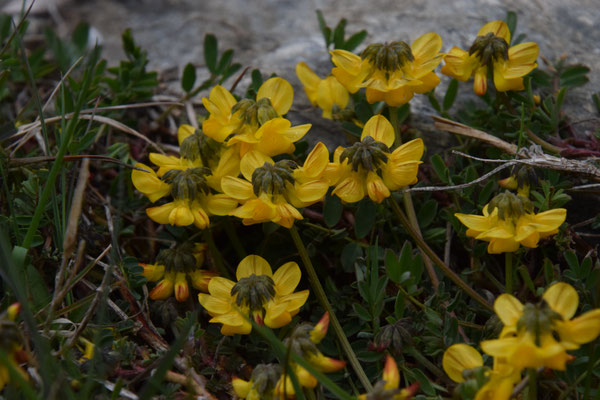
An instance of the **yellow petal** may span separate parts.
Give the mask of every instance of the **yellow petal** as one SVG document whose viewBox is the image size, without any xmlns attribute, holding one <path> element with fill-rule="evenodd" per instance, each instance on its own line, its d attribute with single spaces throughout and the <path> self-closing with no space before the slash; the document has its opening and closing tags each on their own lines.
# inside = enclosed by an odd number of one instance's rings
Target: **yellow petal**
<svg viewBox="0 0 600 400">
<path fill-rule="evenodd" d="M 368 120 L 363 129 L 361 136 L 361 142 L 365 137 L 370 136 L 377 141 L 384 143 L 388 147 L 392 146 L 395 137 L 394 130 L 391 124 L 384 116 L 380 115 L 375 115 Z"/>
<path fill-rule="evenodd" d="M 285 303 L 272 303 L 267 306 L 265 315 L 264 320 L 264 324 L 272 329 L 276 329 L 281 327 L 287 324 L 291 321 L 292 317 L 289 312 L 287 312 Z"/>
<path fill-rule="evenodd" d="M 457 47 L 453 47 L 444 58 L 445 65 L 442 67 L 441 72 L 458 80 L 462 81 L 466 81 L 472 76 L 473 72 L 477 65 L 476 60 L 474 57 L 469 56 L 468 52 Z"/>
<path fill-rule="evenodd" d="M 252 175 L 255 169 L 261 167 L 266 163 L 274 164 L 273 160 L 270 157 L 259 151 L 254 150 L 245 154 L 242 158 L 240 162 L 240 169 L 244 177 L 250 182 L 252 181 Z"/>
<path fill-rule="evenodd" d="M 303 62 L 299 62 L 296 66 L 296 74 L 299 79 L 303 85 L 306 93 L 309 100 L 313 105 L 317 105 L 317 91 L 321 80 L 310 68 L 307 64 Z"/>
<path fill-rule="evenodd" d="M 387 354 L 384 367 L 382 379 L 386 382 L 384 388 L 388 390 L 395 389 L 399 388 L 400 379 L 400 375 L 398 370 L 397 365 L 393 357 Z"/>
<path fill-rule="evenodd" d="M 221 277 L 213 277 L 209 283 L 208 288 L 210 295 L 228 302 L 232 299 L 231 292 L 235 284 L 234 282 L 228 279 Z"/>
<path fill-rule="evenodd" d="M 476 36 L 484 36 L 488 33 L 492 33 L 496 36 L 503 38 L 507 43 L 510 43 L 510 32 L 506 23 L 503 21 L 497 20 L 499 21 L 493 21 L 488 23 L 481 28 Z"/>
<path fill-rule="evenodd" d="M 440 83 L 440 79 L 434 72 L 430 72 L 419 78 L 422 83 L 417 86 L 411 86 L 411 90 L 417 93 L 421 94 L 426 93 L 430 91 L 436 87 Z"/>
<path fill-rule="evenodd" d="M 165 270 L 165 266 L 156 264 L 146 264 L 140 263 L 139 265 L 143 267 L 143 272 L 142 274 L 148 281 L 153 282 L 160 280 L 164 276 Z"/>
<path fill-rule="evenodd" d="M 159 282 L 149 294 L 149 297 L 154 300 L 163 300 L 169 297 L 173 292 L 174 285 L 175 281 L 175 273 L 171 272 L 166 274 L 164 279 Z"/>
<path fill-rule="evenodd" d="M 231 113 L 231 109 L 237 102 L 232 94 L 226 89 L 222 85 L 217 85 L 211 89 L 208 99 L 204 98 L 203 97 L 202 101 L 205 107 L 210 114 L 214 114 L 218 116 L 227 116 Z"/>
<path fill-rule="evenodd" d="M 177 132 L 179 146 L 180 145 L 181 145 L 184 140 L 195 132 L 195 128 L 193 126 L 186 124 L 182 124 L 178 129 L 178 134 Z"/>
<path fill-rule="evenodd" d="M 353 75 L 359 74 L 361 70 L 362 61 L 361 57 L 360 57 L 355 54 L 345 50 L 334 50 L 330 52 L 331 56 L 331 60 L 336 66 Z"/>
<path fill-rule="evenodd" d="M 318 142 L 313 149 L 309 154 L 306 159 L 301 170 L 303 177 L 310 178 L 317 178 L 321 176 L 329 163 L 329 152 L 326 146 L 322 142 Z"/>
<path fill-rule="evenodd" d="M 310 364 L 314 365 L 317 369 L 323 372 L 334 372 L 342 369 L 345 367 L 346 363 L 343 361 L 324 356 L 321 352 L 317 352 L 309 355 L 307 360 Z"/>
<path fill-rule="evenodd" d="M 231 306 L 230 302 L 229 302 L 217 297 L 202 293 L 199 293 L 198 296 L 199 303 L 212 315 L 218 315 L 227 313 L 231 311 Z"/>
<path fill-rule="evenodd" d="M 301 207 L 305 207 L 316 202 L 320 201 L 325 195 L 329 187 L 328 183 L 324 180 L 315 180 L 300 184 L 295 185 L 294 189 L 296 197 L 302 202 Z"/>
<path fill-rule="evenodd" d="M 348 177 L 339 183 L 337 185 L 333 191 L 332 194 L 336 195 L 344 201 L 348 203 L 352 203 L 360 201 L 365 195 L 364 183 L 356 172 L 352 172 Z"/>
<path fill-rule="evenodd" d="M 221 185 L 223 190 L 226 195 L 238 200 L 245 201 L 254 197 L 252 185 L 249 181 L 233 177 L 227 176 L 222 178 Z"/>
<path fill-rule="evenodd" d="M 163 205 L 146 209 L 146 215 L 154 221 L 161 224 L 169 224 L 170 222 L 169 218 L 172 211 L 176 208 L 176 204 L 174 202 L 170 202 Z"/>
<path fill-rule="evenodd" d="M 288 262 L 277 269 L 273 276 L 273 281 L 274 279 L 276 293 L 281 296 L 291 294 L 295 289 L 300 281 L 301 277 L 301 272 L 299 267 L 297 263 L 293 262 Z"/>
<path fill-rule="evenodd" d="M 484 66 L 479 68 L 475 71 L 473 88 L 475 93 L 480 96 L 484 95 L 487 90 L 487 67 Z"/>
<path fill-rule="evenodd" d="M 502 322 L 506 326 L 511 326 L 516 325 L 518 321 L 523 314 L 523 305 L 518 299 L 513 296 L 509 294 L 501 294 L 494 303 L 494 309 L 496 313 Z"/>
<path fill-rule="evenodd" d="M 384 199 L 390 196 L 390 191 L 384 183 L 382 179 L 375 173 L 369 170 L 367 177 L 366 188 L 367 186 L 367 192 L 371 200 L 377 203 L 381 203 Z"/>
<path fill-rule="evenodd" d="M 205 201 L 205 207 L 206 211 L 212 215 L 217 215 L 221 216 L 230 215 L 237 206 L 238 204 L 238 200 L 224 194 L 208 195 Z"/>
<path fill-rule="evenodd" d="M 442 362 L 444 371 L 454 381 L 458 383 L 465 382 L 462 373 L 464 369 L 472 369 L 483 365 L 483 360 L 479 352 L 472 347 L 465 344 L 454 344 L 447 349 L 444 353 Z"/>
<path fill-rule="evenodd" d="M 482 232 L 488 231 L 493 227 L 493 223 L 492 218 L 488 216 L 472 215 L 468 214 L 456 213 L 455 216 L 462 224 L 476 232 L 480 232 L 477 235 Z"/>
<path fill-rule="evenodd" d="M 166 183 L 159 179 L 154 171 L 149 167 L 141 163 L 136 163 L 134 167 L 143 169 L 149 172 L 137 170 L 132 170 L 131 178 L 134 185 L 138 190 L 147 196 L 151 202 L 154 202 L 170 193 L 171 189 L 171 185 Z"/>
<path fill-rule="evenodd" d="M 393 90 L 389 90 L 384 91 L 375 89 L 371 87 L 367 87 L 366 91 L 366 95 L 367 101 L 371 104 L 373 104 L 380 101 L 384 101 L 388 105 L 392 107 L 400 106 L 409 102 L 414 96 L 414 91 L 408 87 L 404 86 Z"/>
<path fill-rule="evenodd" d="M 286 309 L 291 315 L 295 315 L 299 310 L 306 302 L 308 298 L 309 294 L 309 290 L 305 290 L 290 294 L 289 295 L 281 296 L 278 301 L 286 304 Z"/>
<path fill-rule="evenodd" d="M 391 153 L 390 160 L 395 164 L 410 161 L 416 161 L 420 160 L 423 154 L 424 150 L 424 145 L 422 139 L 414 139 L 400 146 Z"/>
<path fill-rule="evenodd" d="M 585 313 L 582 315 L 569 321 L 562 321 L 557 324 L 557 330 L 560 336 L 561 341 L 571 342 L 577 345 L 588 343 L 596 339 L 600 334 L 600 309 L 595 309 Z"/>
<path fill-rule="evenodd" d="M 542 233 L 556 230 L 565 221 L 566 217 L 566 209 L 559 208 L 557 209 L 552 209 L 535 215 L 534 220 L 535 226 L 537 231 Z"/>
<path fill-rule="evenodd" d="M 232 385 L 235 392 L 237 396 L 243 399 L 246 399 L 250 390 L 253 385 L 254 384 L 250 381 L 246 381 L 236 377 L 235 376 L 232 380 Z"/>
<path fill-rule="evenodd" d="M 175 278 L 174 289 L 176 300 L 180 302 L 186 301 L 189 296 L 189 287 L 187 281 L 186 274 L 183 272 L 177 272 Z"/>
<path fill-rule="evenodd" d="M 276 203 L 276 217 L 271 220 L 287 228 L 291 228 L 293 224 L 296 219 L 300 220 L 304 218 L 295 207 L 287 203 Z"/>
<path fill-rule="evenodd" d="M 264 98 L 269 98 L 272 105 L 279 115 L 283 115 L 287 113 L 291 106 L 293 101 L 293 89 L 290 83 L 284 79 L 279 77 L 273 77 L 264 82 L 259 89 L 257 93 L 257 100 Z"/>
<path fill-rule="evenodd" d="M 169 221 L 169 224 L 173 225 L 182 226 L 186 226 L 190 225 L 195 222 L 195 217 L 192 211 L 186 201 L 180 200 L 174 200 L 175 206 L 172 210 L 168 217 Z"/>
<path fill-rule="evenodd" d="M 442 39 L 438 34 L 433 32 L 429 32 L 421 36 L 414 41 L 411 46 L 411 50 L 413 55 L 415 59 L 414 63 L 420 63 L 425 60 L 433 59 L 438 54 L 442 47 Z M 435 68 L 437 64 L 432 67 L 432 69 Z"/>
<path fill-rule="evenodd" d="M 263 258 L 257 255 L 248 255 L 238 265 L 236 273 L 236 277 L 238 281 L 244 277 L 248 277 L 253 274 L 258 275 L 266 275 L 270 277 L 273 276 L 271 268 L 268 262 Z"/>
<path fill-rule="evenodd" d="M 312 342 L 316 344 L 320 343 L 326 334 L 328 329 L 328 326 L 330 321 L 328 312 L 325 312 L 319 321 L 314 327 L 310 334 L 310 338 Z"/>
<path fill-rule="evenodd" d="M 509 252 L 515 252 L 519 247 L 519 243 L 514 240 L 511 236 L 510 238 L 502 239 L 495 238 L 491 239 L 487 249 L 489 254 L 497 254 Z"/>
<path fill-rule="evenodd" d="M 564 320 L 570 320 L 574 315 L 577 309 L 579 300 L 577 292 L 571 285 L 563 282 L 559 282 L 546 289 L 543 295 L 543 299 L 553 310 L 561 315 Z"/>
</svg>

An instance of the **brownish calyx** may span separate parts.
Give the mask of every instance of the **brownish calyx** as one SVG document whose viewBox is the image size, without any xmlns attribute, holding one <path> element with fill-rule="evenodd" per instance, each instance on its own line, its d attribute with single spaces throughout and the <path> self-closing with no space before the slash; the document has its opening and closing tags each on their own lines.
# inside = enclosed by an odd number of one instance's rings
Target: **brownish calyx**
<svg viewBox="0 0 600 400">
<path fill-rule="evenodd" d="M 175 199 L 182 200 L 188 200 L 192 201 L 196 199 L 200 193 L 208 194 L 210 191 L 209 187 L 207 183 L 206 176 L 211 175 L 210 169 L 203 167 L 197 167 L 184 170 L 173 169 L 166 172 L 163 176 L 163 181 L 172 185 L 171 188 L 171 194 Z"/>
<path fill-rule="evenodd" d="M 414 57 L 411 50 L 410 46 L 406 43 L 402 41 L 393 41 L 395 42 L 381 44 L 381 43 L 370 44 L 361 54 L 361 59 L 366 59 L 378 69 L 388 72 L 393 72 L 403 67 L 406 63 L 414 61 Z"/>
<path fill-rule="evenodd" d="M 499 61 L 500 59 L 507 60 L 508 58 L 508 50 L 509 46 L 505 39 L 495 35 L 491 32 L 483 36 L 477 36 L 469 50 L 469 55 L 475 54 L 480 60 L 482 65 L 486 65 L 491 66 L 493 61 Z"/>
<path fill-rule="evenodd" d="M 372 136 L 366 136 L 361 142 L 357 142 L 343 151 L 340 157 L 340 161 L 343 162 L 346 160 L 351 164 L 353 170 L 356 171 L 361 167 L 368 171 L 376 171 L 380 165 L 386 163 L 388 159 L 387 154 L 391 151 L 384 143 L 377 141 Z"/>
<path fill-rule="evenodd" d="M 219 152 L 222 145 L 213 139 L 207 136 L 202 131 L 198 131 L 183 140 L 180 147 L 180 153 L 183 158 L 193 161 L 196 161 L 199 157 L 203 165 L 208 167 L 210 162 L 218 158 Z"/>
<path fill-rule="evenodd" d="M 272 119 L 279 117 L 279 115 L 273 106 L 269 98 L 261 98 L 256 101 L 249 99 L 242 99 L 232 107 L 232 115 L 239 112 L 243 123 L 251 126 L 262 125 Z"/>
<path fill-rule="evenodd" d="M 562 320 L 562 316 L 558 313 L 550 308 L 545 301 L 543 301 L 537 305 L 535 304 L 527 303 L 523 309 L 523 314 L 517 323 L 517 332 L 524 330 L 533 334 L 536 341 L 536 345 L 540 346 L 541 338 L 544 335 L 553 334 L 554 322 Z"/>
<path fill-rule="evenodd" d="M 165 272 L 181 272 L 190 273 L 197 269 L 197 260 L 194 251 L 193 244 L 185 243 L 174 248 L 161 250 L 157 258 L 157 263 L 165 266 Z"/>
<path fill-rule="evenodd" d="M 272 164 L 266 161 L 262 166 L 255 169 L 252 175 L 252 180 L 253 192 L 257 197 L 262 192 L 272 195 L 277 195 L 282 194 L 285 190 L 286 181 L 294 185 L 293 169 L 297 166 L 292 160 L 283 160 Z"/>
<path fill-rule="evenodd" d="M 273 279 L 267 275 L 259 275 L 251 274 L 250 276 L 242 278 L 233 286 L 230 294 L 233 296 L 237 295 L 236 300 L 236 304 L 239 306 L 246 306 L 252 311 L 256 311 L 263 310 L 266 303 L 275 297 L 275 285 Z"/>
<path fill-rule="evenodd" d="M 498 215 L 502 220 L 512 219 L 516 220 L 521 216 L 533 212 L 533 203 L 526 197 L 514 194 L 508 191 L 497 195 L 489 202 L 488 211 L 491 215 L 494 209 L 498 208 Z"/>
</svg>

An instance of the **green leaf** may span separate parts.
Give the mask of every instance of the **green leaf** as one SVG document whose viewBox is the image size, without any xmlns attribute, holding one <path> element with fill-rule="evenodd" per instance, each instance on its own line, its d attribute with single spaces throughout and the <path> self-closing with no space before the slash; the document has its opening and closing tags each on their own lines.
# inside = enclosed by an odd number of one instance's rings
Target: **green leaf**
<svg viewBox="0 0 600 400">
<path fill-rule="evenodd" d="M 366 308 L 361 305 L 355 302 L 352 306 L 354 311 L 360 319 L 361 319 L 368 322 L 372 320 L 372 318 L 369 312 Z"/>
<path fill-rule="evenodd" d="M 343 210 L 343 206 L 339 197 L 328 193 L 325 198 L 325 201 L 323 209 L 323 215 L 325 224 L 329 227 L 334 227 L 339 221 L 341 217 Z"/>
<path fill-rule="evenodd" d="M 443 104 L 443 110 L 446 111 L 450 109 L 454 103 L 455 100 L 457 95 L 458 89 L 458 82 L 456 79 L 452 79 L 448 86 L 448 88 L 444 97 Z"/>
<path fill-rule="evenodd" d="M 405 297 L 402 291 L 398 290 L 398 291 L 394 305 L 394 315 L 396 319 L 400 319 L 403 318 L 404 314 L 405 306 Z"/>
<path fill-rule="evenodd" d="M 516 13 L 512 11 L 508 11 L 505 20 L 509 30 L 511 38 L 513 38 L 516 30 L 517 24 L 517 15 Z"/>
<path fill-rule="evenodd" d="M 565 259 L 571 270 L 572 270 L 576 272 L 579 270 L 579 263 L 576 254 L 572 251 L 567 251 L 564 255 Z"/>
<path fill-rule="evenodd" d="M 222 74 L 230 64 L 233 58 L 234 51 L 231 49 L 229 49 L 224 52 L 219 61 L 217 68 L 217 74 Z"/>
<path fill-rule="evenodd" d="M 186 93 L 191 91 L 193 89 L 196 79 L 196 73 L 195 68 L 192 63 L 188 63 L 185 67 L 183 71 L 181 82 L 182 88 Z"/>
<path fill-rule="evenodd" d="M 345 42 L 341 48 L 341 49 L 349 51 L 352 51 L 362 43 L 367 36 L 367 32 L 366 30 L 362 30 L 354 34 Z"/>
<path fill-rule="evenodd" d="M 216 37 L 212 34 L 206 34 L 204 40 L 204 57 L 206 65 L 209 71 L 213 74 L 217 74 L 217 62 L 218 48 L 217 41 Z"/>
<path fill-rule="evenodd" d="M 437 99 L 434 93 L 434 90 L 430 90 L 432 91 L 426 93 L 431 105 L 436 111 L 441 112 L 442 112 L 442 110 L 438 100 Z"/>
<path fill-rule="evenodd" d="M 425 374 L 420 370 L 416 368 L 411 370 L 416 379 L 419 383 L 419 387 L 426 395 L 431 396 L 435 396 L 436 392 L 435 388 Z"/>
<path fill-rule="evenodd" d="M 491 180 L 486 183 L 486 184 L 479 194 L 478 198 L 478 202 L 481 204 L 486 204 L 488 201 L 495 186 L 495 181 Z"/>
<path fill-rule="evenodd" d="M 407 103 L 397 108 L 397 112 L 398 112 L 397 116 L 398 120 L 398 124 L 402 123 L 409 117 L 410 113 L 410 105 L 411 104 Z"/>
<path fill-rule="evenodd" d="M 403 271 L 396 255 L 391 249 L 387 249 L 385 256 L 385 264 L 387 275 L 392 282 L 396 283 L 400 283 L 401 277 Z"/>
<path fill-rule="evenodd" d="M 570 66 L 560 73 L 560 87 L 567 88 L 572 88 L 584 85 L 590 80 L 587 75 L 590 71 L 589 67 L 582 65 L 574 65 Z"/>
<path fill-rule="evenodd" d="M 332 39 L 331 29 L 328 27 L 326 23 L 322 13 L 321 10 L 316 10 L 317 18 L 318 18 L 319 26 L 324 38 L 326 45 L 327 49 L 331 43 Z"/>
<path fill-rule="evenodd" d="M 375 203 L 374 203 L 368 198 L 364 198 L 359 204 L 358 209 L 355 216 L 355 233 L 358 238 L 364 238 L 372 229 L 375 223 L 376 211 L 377 208 Z"/>
<path fill-rule="evenodd" d="M 333 38 L 334 48 L 337 49 L 342 47 L 344 43 L 345 30 L 346 24 L 347 23 L 346 19 L 342 18 L 338 23 L 335 28 L 333 32 Z"/>
<path fill-rule="evenodd" d="M 341 263 L 343 268 L 345 272 L 352 272 L 354 269 L 354 265 L 357 259 L 363 255 L 362 250 L 358 244 L 354 242 L 349 242 L 351 243 L 346 244 L 342 250 L 341 257 Z"/>
<path fill-rule="evenodd" d="M 437 175 L 443 183 L 448 184 L 450 180 L 449 179 L 449 171 L 440 155 L 436 154 L 435 155 L 431 157 L 431 163 Z"/>
<path fill-rule="evenodd" d="M 432 223 L 437 214 L 437 208 L 438 204 L 436 200 L 430 199 L 421 207 L 419 211 L 417 217 L 418 222 L 419 220 L 419 225 L 421 228 L 425 228 Z"/>
</svg>

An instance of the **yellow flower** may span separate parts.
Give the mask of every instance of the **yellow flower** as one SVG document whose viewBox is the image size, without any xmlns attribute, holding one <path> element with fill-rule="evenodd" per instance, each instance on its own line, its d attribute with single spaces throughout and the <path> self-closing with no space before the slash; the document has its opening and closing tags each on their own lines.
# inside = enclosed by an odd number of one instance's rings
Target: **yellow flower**
<svg viewBox="0 0 600 400">
<path fill-rule="evenodd" d="M 150 282 L 159 282 L 149 294 L 149 297 L 154 300 L 163 300 L 169 297 L 174 293 L 177 301 L 184 302 L 189 296 L 189 292 L 188 279 L 194 288 L 204 292 L 208 292 L 208 283 L 216 274 L 213 272 L 199 268 L 203 266 L 207 246 L 203 243 L 195 243 L 193 247 L 188 244 L 184 244 L 175 249 L 162 250 L 158 257 L 159 264 L 139 264 L 143 269 L 142 275 Z"/>
<path fill-rule="evenodd" d="M 374 387 L 370 395 L 363 394 L 358 396 L 358 400 L 366 400 L 369 398 L 395 400 L 406 400 L 411 399 L 418 389 L 419 385 L 416 383 L 407 388 L 399 390 L 400 379 L 400 375 L 394 358 L 387 354 L 382 379 Z"/>
<path fill-rule="evenodd" d="M 221 143 L 225 143 L 229 146 L 235 146 L 241 157 L 252 150 L 258 150 L 269 156 L 293 152 L 295 148 L 293 143 L 303 137 L 310 128 L 310 124 L 292 127 L 290 122 L 282 117 L 289 109 L 293 101 L 293 87 L 285 80 L 278 77 L 268 79 L 262 84 L 257 93 L 256 99 L 242 99 L 238 103 L 230 92 L 220 86 L 213 88 L 208 98 L 202 98 L 203 103 L 211 115 L 203 123 L 203 130 L 206 135 Z"/>
<path fill-rule="evenodd" d="M 591 310 L 576 318 L 573 317 L 578 307 L 578 295 L 576 291 L 571 285 L 560 282 L 548 287 L 543 296 L 543 301 L 536 305 L 530 303 L 523 305 L 518 299 L 508 294 L 501 294 L 494 303 L 494 310 L 504 325 L 499 339 L 481 342 L 482 349 L 488 354 L 505 359 L 507 363 L 517 368 L 538 368 L 542 366 L 564 371 L 566 362 L 573 358 L 565 351 L 576 349 L 581 345 L 594 340 L 600 335 L 600 309 Z"/>
<path fill-rule="evenodd" d="M 492 202 L 483 207 L 483 216 L 458 213 L 454 215 L 468 228 L 466 234 L 470 237 L 489 242 L 488 252 L 492 254 L 516 251 L 520 245 L 530 248 L 537 247 L 540 239 L 558 233 L 558 228 L 566 218 L 566 210 L 562 208 L 553 209 L 537 214 L 527 209 L 530 207 L 527 199 L 507 192 L 496 197 L 496 204 L 490 214 L 489 209 Z M 518 210 L 519 206 L 522 210 L 515 213 L 509 210 Z M 526 206 L 521 205 L 524 201 Z"/>
<path fill-rule="evenodd" d="M 281 367 L 276 364 L 259 364 L 253 369 L 249 382 L 237 377 L 233 377 L 232 384 L 234 391 L 239 398 L 250 400 L 275 399 L 274 391 L 277 383 L 281 375 Z"/>
<path fill-rule="evenodd" d="M 296 169 L 294 163 L 286 160 L 275 163 L 272 159 L 257 151 L 252 151 L 244 156 L 241 162 L 241 172 L 245 179 L 230 177 L 224 177 L 222 181 L 222 188 L 226 195 L 240 202 L 241 206 L 234 210 L 229 214 L 242 219 L 243 224 L 247 225 L 271 221 L 290 229 L 296 219 L 303 219 L 298 209 L 316 203 L 324 197 L 329 187 L 327 180 L 323 176 L 328 164 L 329 156 L 328 149 L 320 142 L 308 156 L 303 166 Z"/>
<path fill-rule="evenodd" d="M 329 173 L 337 178 L 337 182 L 333 182 L 335 188 L 332 193 L 349 203 L 358 202 L 367 195 L 375 202 L 380 203 L 386 198 L 390 196 L 391 191 L 397 190 L 402 187 L 416 183 L 418 168 L 424 149 L 422 139 L 416 139 L 406 143 L 391 151 L 389 147 L 394 143 L 394 133 L 392 125 L 382 115 L 375 115 L 366 123 L 361 136 L 361 141 L 346 149 L 338 149 L 334 157 L 334 162 L 337 166 L 337 171 L 332 172 L 330 167 Z"/>
<path fill-rule="evenodd" d="M 465 344 L 456 344 L 449 347 L 444 353 L 442 362 L 444 370 L 453 381 L 460 384 L 455 391 L 475 400 L 507 400 L 511 397 L 514 385 L 520 380 L 520 369 L 516 369 L 505 363 L 500 359 L 495 359 L 493 369 L 484 366 L 482 357 L 477 350 L 472 347 Z"/>
<path fill-rule="evenodd" d="M 151 202 L 154 202 L 171 193 L 171 185 L 163 182 L 151 168 L 141 163 L 136 163 L 134 168 L 139 168 L 148 172 L 141 171 L 137 169 L 132 170 L 131 178 L 135 188 L 148 197 Z"/>
<path fill-rule="evenodd" d="M 237 283 L 221 277 L 211 278 L 208 287 L 209 294 L 199 294 L 198 298 L 200 303 L 213 318 L 209 322 L 222 324 L 221 333 L 225 335 L 242 334 L 250 333 L 252 326 L 248 319 L 253 318 L 256 323 L 266 325 L 272 328 L 278 328 L 287 324 L 306 301 L 309 294 L 308 290 L 293 293 L 300 281 L 301 275 L 299 266 L 294 262 L 289 262 L 283 265 L 273 274 L 269 262 L 257 255 L 249 255 L 239 263 L 236 273 Z"/>
<path fill-rule="evenodd" d="M 303 85 L 310 102 L 322 109 L 322 117 L 329 119 L 338 119 L 348 104 L 349 100 L 349 94 L 342 84 L 340 84 L 334 76 L 329 76 L 325 79 L 321 79 L 303 62 L 299 62 L 296 66 L 296 74 Z"/>
<path fill-rule="evenodd" d="M 445 64 L 442 68 L 443 73 L 464 82 L 474 75 L 474 90 L 477 95 L 482 95 L 486 93 L 488 71 L 491 71 L 496 89 L 501 92 L 512 90 L 524 90 L 522 77 L 537 67 L 536 61 L 539 50 L 538 45 L 533 42 L 522 43 L 509 48 L 510 33 L 505 21 L 493 21 L 483 26 L 478 33 L 477 37 L 468 52 L 454 46 L 444 58 Z"/>
<path fill-rule="evenodd" d="M 438 76 L 432 72 L 442 60 L 443 54 L 438 54 L 443 44 L 440 36 L 435 33 L 430 32 L 418 38 L 409 46 L 404 42 L 399 41 L 383 44 L 373 44 L 367 47 L 360 56 L 344 50 L 337 50 L 331 51 L 332 61 L 336 66 L 331 72 L 337 79 L 350 93 L 354 93 L 362 87 L 366 87 L 366 96 L 369 103 L 384 101 L 390 106 L 398 106 L 409 102 L 415 93 L 426 93 L 439 84 L 440 80 Z"/>
<path fill-rule="evenodd" d="M 20 303 L 14 303 L 7 308 L 0 316 L 0 347 L 7 357 L 11 368 L 15 370 L 24 380 L 28 380 L 28 376 L 24 370 L 19 365 L 18 360 L 22 358 L 26 359 L 20 343 L 20 334 L 16 323 L 14 322 L 21 308 Z M 0 391 L 2 391 L 5 385 L 9 383 L 10 379 L 9 365 L 2 364 L 0 367 Z"/>
<path fill-rule="evenodd" d="M 296 326 L 292 332 L 283 342 L 286 347 L 299 351 L 297 355 L 302 357 L 316 369 L 321 372 L 334 372 L 343 369 L 347 363 L 323 355 L 316 345 L 320 342 L 327 332 L 329 321 L 329 316 L 326 312 L 317 325 L 313 326 L 309 324 L 305 323 Z M 301 387 L 314 388 L 318 383 L 317 379 L 309 373 L 306 369 L 295 363 L 290 363 L 290 367 L 294 372 Z M 275 388 L 275 393 L 282 398 L 295 398 L 295 392 L 290 375 L 281 376 Z"/>
</svg>

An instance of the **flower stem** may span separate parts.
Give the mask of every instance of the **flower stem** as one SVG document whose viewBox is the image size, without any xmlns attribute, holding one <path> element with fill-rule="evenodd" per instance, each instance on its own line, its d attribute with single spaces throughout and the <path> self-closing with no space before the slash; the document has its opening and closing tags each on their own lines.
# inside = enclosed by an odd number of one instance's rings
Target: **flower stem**
<svg viewBox="0 0 600 400">
<path fill-rule="evenodd" d="M 389 197 L 392 208 L 404 228 L 413 239 L 419 248 L 441 269 L 444 274 L 472 298 L 489 310 L 493 311 L 492 305 L 488 302 L 465 282 L 441 260 L 416 231 L 412 227 L 406 215 L 403 213 L 394 197 Z"/>
<path fill-rule="evenodd" d="M 414 208 L 410 192 L 403 192 L 403 198 L 404 206 L 410 222 L 416 233 L 422 238 L 422 235 Z M 394 129 L 395 137 L 395 141 L 394 143 L 396 147 L 401 145 L 402 141 L 398 117 L 398 107 L 389 107 L 390 121 Z M 423 257 L 426 269 L 436 293 L 439 285 L 439 280 L 437 276 L 431 260 L 430 260 L 425 253 Z"/>
<path fill-rule="evenodd" d="M 505 289 L 506 293 L 511 294 L 512 294 L 513 288 L 513 256 L 512 252 L 506 252 L 505 255 Z"/>
<path fill-rule="evenodd" d="M 209 228 L 203 230 L 204 239 L 208 246 L 209 250 L 219 274 L 226 278 L 231 279 L 231 275 L 227 269 L 224 264 L 223 258 L 219 250 L 216 245 L 212 234 L 212 230 Z"/>
<path fill-rule="evenodd" d="M 527 399 L 530 400 L 537 400 L 537 370 L 534 368 L 530 368 L 527 373 L 529 379 L 528 384 L 528 388 Z"/>
<path fill-rule="evenodd" d="M 309 256 L 296 227 L 292 226 L 290 229 L 290 233 L 305 267 L 310 284 L 319 302 L 322 306 L 329 314 L 330 322 L 339 341 L 349 361 L 363 386 L 368 391 L 372 390 L 372 386 L 360 364 L 340 324 L 332 307 L 327 298 L 324 290 L 315 271 Z"/>
</svg>

